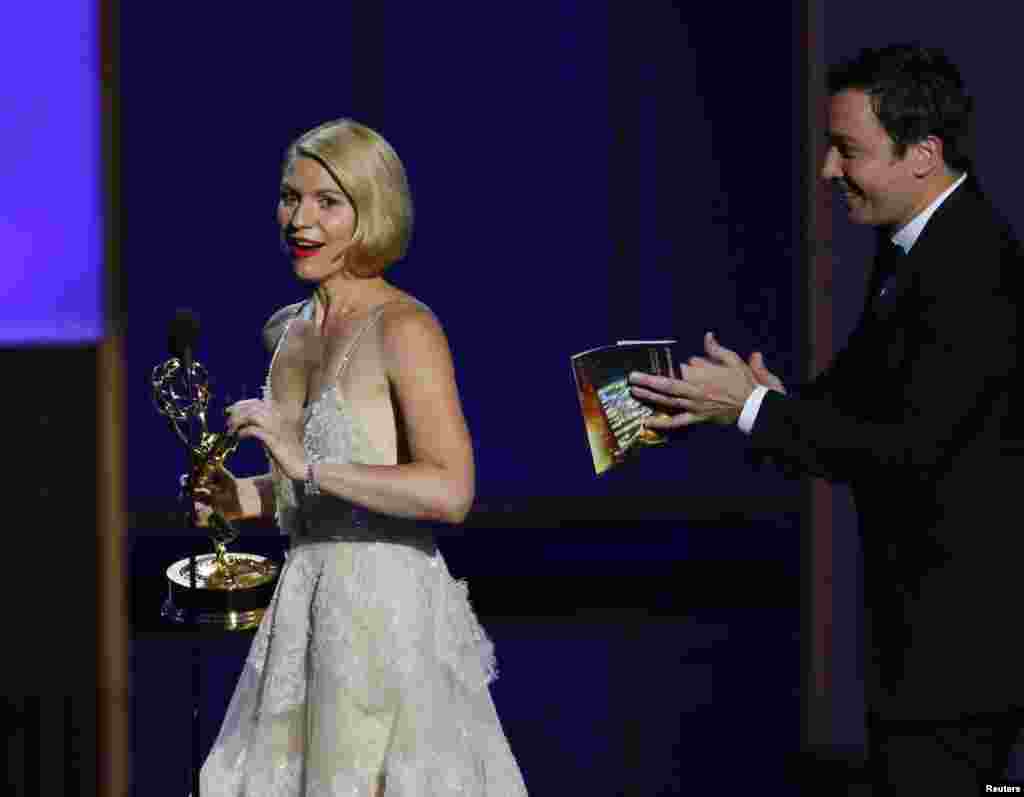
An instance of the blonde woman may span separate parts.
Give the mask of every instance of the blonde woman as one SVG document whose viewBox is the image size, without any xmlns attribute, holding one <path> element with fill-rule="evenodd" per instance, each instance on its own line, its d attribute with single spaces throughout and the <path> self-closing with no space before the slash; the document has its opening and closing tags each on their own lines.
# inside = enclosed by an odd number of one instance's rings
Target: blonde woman
<svg viewBox="0 0 1024 797">
<path fill-rule="evenodd" d="M 225 470 L 199 507 L 207 515 L 213 508 L 234 519 L 273 514 L 292 540 L 275 595 L 257 632 L 221 730 L 200 774 L 202 797 L 254 795 L 342 795 L 356 797 L 525 796 L 523 779 L 502 730 L 487 686 L 495 676 L 493 649 L 470 608 L 465 584 L 453 580 L 423 521 L 462 522 L 475 496 L 472 447 L 456 388 L 450 351 L 440 324 L 427 307 L 383 279 L 385 269 L 405 254 L 412 228 L 412 204 L 403 165 L 382 136 L 349 119 L 324 124 L 299 137 L 286 152 L 277 214 L 283 242 L 299 278 L 315 287 L 310 300 L 275 312 L 264 331 L 272 355 L 263 398 L 239 402 L 229 409 L 229 428 L 263 443 L 271 464 L 268 475 L 237 479 Z"/>
</svg>

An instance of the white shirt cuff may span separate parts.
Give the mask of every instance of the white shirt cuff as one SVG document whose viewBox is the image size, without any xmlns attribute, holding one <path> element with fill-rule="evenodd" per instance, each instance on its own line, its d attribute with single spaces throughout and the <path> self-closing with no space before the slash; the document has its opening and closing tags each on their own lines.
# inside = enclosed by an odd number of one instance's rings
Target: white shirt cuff
<svg viewBox="0 0 1024 797">
<path fill-rule="evenodd" d="M 738 427 L 747 435 L 751 434 L 762 402 L 764 397 L 768 391 L 768 388 L 761 386 L 756 386 L 753 391 L 746 401 L 738 420 Z"/>
</svg>

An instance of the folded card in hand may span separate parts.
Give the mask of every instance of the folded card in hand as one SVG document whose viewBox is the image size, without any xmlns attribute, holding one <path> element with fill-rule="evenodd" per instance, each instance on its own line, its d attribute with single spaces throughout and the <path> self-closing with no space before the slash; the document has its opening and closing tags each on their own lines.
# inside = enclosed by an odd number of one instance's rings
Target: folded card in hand
<svg viewBox="0 0 1024 797">
<path fill-rule="evenodd" d="M 572 356 L 571 361 L 588 442 L 597 475 L 624 461 L 631 453 L 643 448 L 664 443 L 666 438 L 660 433 L 645 426 L 643 421 L 655 411 L 633 398 L 629 388 L 628 377 L 631 371 L 641 371 L 658 375 L 675 376 L 671 350 L 674 340 L 650 340 L 646 341 L 620 341 L 616 344 L 588 350 Z"/>
</svg>

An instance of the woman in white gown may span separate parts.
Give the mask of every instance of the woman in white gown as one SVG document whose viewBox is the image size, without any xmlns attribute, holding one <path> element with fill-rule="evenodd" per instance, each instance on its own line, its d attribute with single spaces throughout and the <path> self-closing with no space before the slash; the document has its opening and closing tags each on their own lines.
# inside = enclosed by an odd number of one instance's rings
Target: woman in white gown
<svg viewBox="0 0 1024 797">
<path fill-rule="evenodd" d="M 453 581 L 431 535 L 415 521 L 462 522 L 475 496 L 472 446 L 459 401 L 448 343 L 436 318 L 425 306 L 382 279 L 383 269 L 404 255 L 412 227 L 412 208 L 404 168 L 392 149 L 376 132 L 344 118 L 313 129 L 290 145 L 284 161 L 278 219 L 297 277 L 316 286 L 311 300 L 279 310 L 269 321 L 264 335 L 273 353 L 262 400 L 245 400 L 229 408 L 228 428 L 261 441 L 269 455 L 269 474 L 240 479 L 223 470 L 213 489 L 199 498 L 204 516 L 215 508 L 231 519 L 273 514 L 292 541 L 275 594 L 256 635 L 219 734 L 201 772 L 201 797 L 442 797 L 521 797 L 526 789 L 498 719 L 487 685 L 495 676 L 493 649 L 470 608 L 465 583 Z"/>
</svg>

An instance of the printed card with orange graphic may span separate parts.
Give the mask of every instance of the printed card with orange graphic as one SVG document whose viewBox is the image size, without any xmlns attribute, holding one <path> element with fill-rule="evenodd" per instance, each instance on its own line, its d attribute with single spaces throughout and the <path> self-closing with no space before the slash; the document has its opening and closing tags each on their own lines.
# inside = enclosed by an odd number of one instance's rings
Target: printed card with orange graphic
<svg viewBox="0 0 1024 797">
<path fill-rule="evenodd" d="M 571 363 L 589 447 L 591 452 L 596 474 L 600 475 L 646 447 L 661 445 L 667 440 L 664 435 L 645 426 L 643 421 L 655 411 L 635 399 L 629 389 L 628 376 L 631 371 L 641 371 L 658 375 L 675 376 L 671 347 L 676 340 L 629 340 L 588 350 L 572 356 Z"/>
</svg>

